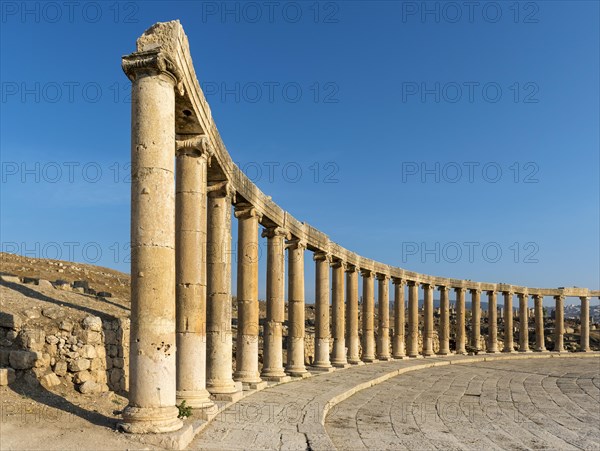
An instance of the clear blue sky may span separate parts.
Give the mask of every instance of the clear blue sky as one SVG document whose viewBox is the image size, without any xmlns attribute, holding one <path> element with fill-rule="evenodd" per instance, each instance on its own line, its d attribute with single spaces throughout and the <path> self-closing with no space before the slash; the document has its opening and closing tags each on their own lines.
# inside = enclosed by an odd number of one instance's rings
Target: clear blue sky
<svg viewBox="0 0 600 451">
<path fill-rule="evenodd" d="M 599 288 L 599 3 L 594 1 L 481 2 L 471 10 L 461 2 L 428 2 L 424 12 L 421 2 L 281 2 L 272 8 L 262 3 L 224 2 L 154 2 L 81 2 L 69 8 L 61 2 L 2 2 L 1 32 L 2 248 L 24 254 L 94 262 L 128 272 L 127 243 L 129 236 L 129 82 L 120 69 L 120 57 L 133 51 L 136 38 L 154 22 L 180 19 L 189 38 L 195 67 L 229 152 L 267 194 L 296 217 L 328 233 L 332 240 L 365 256 L 411 270 L 457 278 L 548 287 L 573 285 Z M 307 300 L 313 300 L 313 264 L 307 253 Z M 265 257 L 261 261 L 261 296 L 264 292 Z"/>
</svg>

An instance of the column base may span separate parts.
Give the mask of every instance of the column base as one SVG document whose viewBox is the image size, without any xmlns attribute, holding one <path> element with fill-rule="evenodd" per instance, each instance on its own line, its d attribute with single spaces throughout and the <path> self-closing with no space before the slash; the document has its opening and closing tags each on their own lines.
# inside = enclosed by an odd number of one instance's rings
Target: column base
<svg viewBox="0 0 600 451">
<path fill-rule="evenodd" d="M 342 369 L 347 368 L 351 366 L 349 363 L 345 362 L 332 362 L 332 366 L 337 369 Z"/>
<path fill-rule="evenodd" d="M 261 390 L 267 387 L 268 383 L 262 380 L 258 382 L 242 382 L 242 386 L 244 391 L 255 390 Z"/>
<path fill-rule="evenodd" d="M 306 371 L 307 372 L 299 373 L 290 373 L 290 378 L 293 379 L 302 379 L 311 377 L 312 375 L 310 372 Z"/>
<path fill-rule="evenodd" d="M 365 365 L 365 363 L 363 361 L 355 359 L 349 359 L 348 362 L 351 365 L 359 366 L 361 365 Z"/>
<path fill-rule="evenodd" d="M 457 350 L 455 353 L 455 355 L 467 355 L 468 353 L 467 354 L 466 350 Z"/>
<path fill-rule="evenodd" d="M 429 351 L 424 351 L 422 354 L 423 357 L 428 357 L 434 355 L 433 351 L 431 351 L 427 350 Z"/>
<path fill-rule="evenodd" d="M 383 356 L 378 356 L 377 359 L 379 361 L 389 361 L 394 360 L 388 355 L 381 355 Z"/>
<path fill-rule="evenodd" d="M 375 355 L 371 356 L 364 356 L 361 358 L 362 362 L 367 363 L 371 363 L 378 359 L 374 356 Z"/>
<path fill-rule="evenodd" d="M 292 367 L 286 367 L 285 371 L 287 375 L 291 376 L 292 377 L 304 377 L 305 374 L 309 374 L 305 366 L 303 365 L 304 366 Z"/>
<path fill-rule="evenodd" d="M 496 348 L 495 350 L 489 350 L 485 352 L 488 354 L 496 354 L 500 353 L 500 350 L 499 352 Z"/>
<path fill-rule="evenodd" d="M 279 378 L 287 376 L 282 366 L 281 368 L 263 368 L 262 372 L 261 372 L 260 376 L 262 380 L 273 381 L 277 381 L 278 379 Z"/>
<path fill-rule="evenodd" d="M 549 351 L 545 348 L 541 349 L 534 349 L 534 352 L 537 352 L 544 353 Z"/>
<path fill-rule="evenodd" d="M 261 382 L 262 380 L 258 372 L 254 373 L 242 372 L 236 372 L 233 376 L 234 381 L 239 382 L 240 382 L 245 385 L 246 384 L 257 384 Z"/>
<path fill-rule="evenodd" d="M 289 382 L 291 379 L 291 377 L 284 373 L 283 375 L 261 375 L 263 381 L 280 383 Z"/>
<path fill-rule="evenodd" d="M 168 407 L 161 407 L 147 408 L 127 406 L 123 412 L 123 421 L 118 423 L 117 428 L 123 432 L 136 434 L 155 433 L 165 433 L 179 430 L 183 426 L 183 422 L 178 418 L 179 412 L 178 408 L 174 406 Z"/>
<path fill-rule="evenodd" d="M 441 350 L 439 351 L 438 351 L 437 355 L 441 356 L 452 355 L 453 353 L 449 350 Z"/>
<path fill-rule="evenodd" d="M 523 349 L 522 351 L 520 348 L 518 352 L 521 353 L 529 353 L 534 352 L 529 349 Z"/>
<path fill-rule="evenodd" d="M 231 380 L 220 382 L 217 381 L 210 384 L 207 381 L 207 391 L 212 395 L 231 394 L 242 391 L 242 386 L 240 382 L 236 382 L 231 379 Z"/>
<path fill-rule="evenodd" d="M 214 404 L 210 398 L 210 394 L 207 390 L 187 391 L 181 391 L 177 390 L 176 393 L 176 399 L 177 405 L 185 401 L 186 405 L 195 409 L 204 409 L 212 407 Z"/>
<path fill-rule="evenodd" d="M 589 348 L 587 349 L 582 349 L 579 351 L 577 352 L 591 352 L 591 349 Z"/>
<path fill-rule="evenodd" d="M 243 398 L 245 396 L 243 390 L 243 385 L 239 382 L 239 390 L 235 392 L 227 393 L 221 393 L 212 395 L 212 397 L 215 401 L 236 402 Z"/>
<path fill-rule="evenodd" d="M 408 357 L 404 354 L 400 355 L 393 355 L 392 358 L 395 359 L 399 360 L 401 359 L 405 359 Z"/>
<path fill-rule="evenodd" d="M 337 369 L 332 366 L 327 367 L 321 366 L 313 366 L 309 367 L 309 369 L 310 372 L 316 372 L 320 373 L 327 372 L 332 372 L 336 370 Z"/>
<path fill-rule="evenodd" d="M 423 358 L 423 356 L 419 354 L 415 355 L 408 355 L 408 358 L 412 359 L 416 359 Z"/>
<path fill-rule="evenodd" d="M 515 353 L 517 352 L 513 349 L 509 348 L 504 348 L 502 352 L 503 353 Z"/>
</svg>

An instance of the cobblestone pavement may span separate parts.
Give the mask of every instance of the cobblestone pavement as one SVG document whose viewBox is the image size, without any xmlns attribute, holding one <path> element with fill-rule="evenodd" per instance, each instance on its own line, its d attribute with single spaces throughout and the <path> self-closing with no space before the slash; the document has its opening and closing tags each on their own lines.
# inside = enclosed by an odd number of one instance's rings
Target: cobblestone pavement
<svg viewBox="0 0 600 451">
<path fill-rule="evenodd" d="M 480 357 L 455 356 L 447 358 L 414 359 L 384 362 L 354 367 L 268 388 L 242 399 L 219 414 L 190 445 L 188 449 L 216 450 L 267 449 L 271 450 L 392 449 L 507 449 L 545 448 L 549 449 L 600 448 L 600 433 L 597 425 L 600 421 L 600 361 L 599 356 L 559 358 L 530 358 L 547 356 L 533 353 L 526 356 L 512 355 L 510 360 L 485 361 Z M 325 410 L 329 410 L 325 427 Z"/>
<path fill-rule="evenodd" d="M 334 444 L 339 450 L 378 449 L 551 449 L 556 450 L 579 449 L 600 449 L 600 363 L 598 359 L 530 359 L 532 360 L 484 362 L 467 365 L 453 365 L 404 374 L 358 393 L 339 404 L 327 418 L 326 429 Z"/>
</svg>

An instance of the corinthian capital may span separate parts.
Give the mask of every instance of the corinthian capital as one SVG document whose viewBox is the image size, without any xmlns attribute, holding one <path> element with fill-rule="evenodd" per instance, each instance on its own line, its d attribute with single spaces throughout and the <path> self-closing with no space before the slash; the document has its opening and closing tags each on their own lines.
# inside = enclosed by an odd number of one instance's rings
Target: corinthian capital
<svg viewBox="0 0 600 451">
<path fill-rule="evenodd" d="M 148 51 L 136 52 L 122 57 L 122 68 L 124 72 L 131 81 L 135 81 L 139 77 L 145 75 L 152 75 L 163 74 L 168 76 L 172 79 L 180 94 L 183 95 L 183 89 L 181 72 L 176 66 L 165 54 L 159 47 Z"/>
<path fill-rule="evenodd" d="M 214 151 L 207 136 L 203 134 L 201 134 L 186 139 L 176 140 L 176 151 L 178 155 L 180 154 L 198 157 L 206 157 L 209 161 L 214 154 Z"/>
</svg>

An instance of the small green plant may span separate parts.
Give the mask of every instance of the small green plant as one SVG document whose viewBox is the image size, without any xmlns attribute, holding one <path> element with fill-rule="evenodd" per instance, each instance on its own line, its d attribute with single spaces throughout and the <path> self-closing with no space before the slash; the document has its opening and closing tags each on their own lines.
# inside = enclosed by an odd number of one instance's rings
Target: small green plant
<svg viewBox="0 0 600 451">
<path fill-rule="evenodd" d="M 183 400 L 180 405 L 176 405 L 176 406 L 179 410 L 178 418 L 183 419 L 191 416 L 192 414 L 192 407 L 188 406 L 186 406 L 186 402 L 187 401 Z"/>
</svg>

